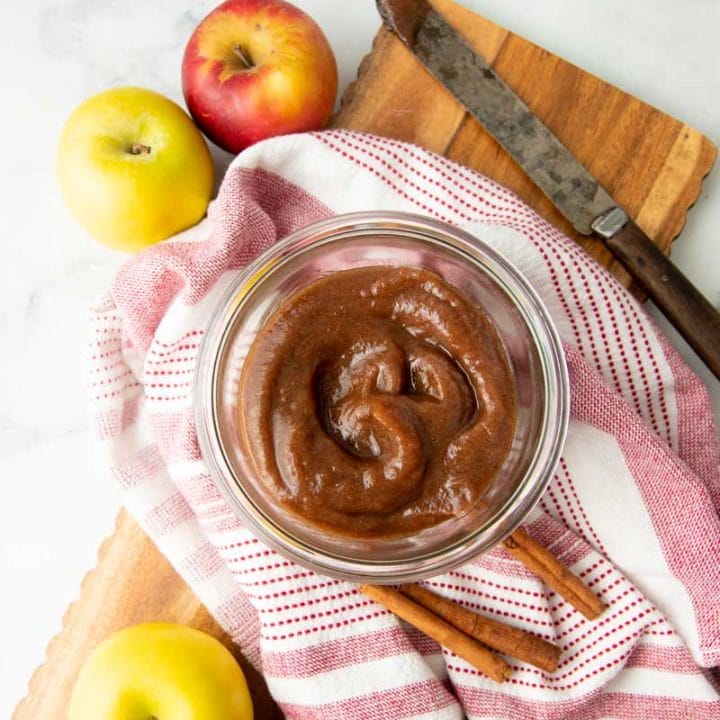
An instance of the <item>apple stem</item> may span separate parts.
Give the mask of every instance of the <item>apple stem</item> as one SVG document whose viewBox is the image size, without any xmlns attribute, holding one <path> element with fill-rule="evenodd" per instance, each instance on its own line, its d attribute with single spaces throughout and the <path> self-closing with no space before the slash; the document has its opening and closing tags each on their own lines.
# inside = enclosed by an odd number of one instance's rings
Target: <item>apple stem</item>
<svg viewBox="0 0 720 720">
<path fill-rule="evenodd" d="M 151 150 L 150 146 L 139 143 L 132 143 L 130 149 L 130 153 L 134 155 L 145 154 L 150 154 Z"/>
<path fill-rule="evenodd" d="M 254 63 L 249 53 L 239 44 L 234 46 L 233 50 L 236 55 L 244 65 L 245 69 L 250 69 L 254 67 Z"/>
</svg>

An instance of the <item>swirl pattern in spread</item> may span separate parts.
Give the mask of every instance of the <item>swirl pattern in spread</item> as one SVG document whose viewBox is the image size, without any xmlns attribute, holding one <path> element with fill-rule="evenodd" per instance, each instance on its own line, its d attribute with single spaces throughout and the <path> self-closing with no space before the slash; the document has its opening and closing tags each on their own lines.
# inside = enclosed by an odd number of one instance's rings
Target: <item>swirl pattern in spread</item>
<svg viewBox="0 0 720 720">
<path fill-rule="evenodd" d="M 289 297 L 261 328 L 245 361 L 240 384 L 240 421 L 248 454 L 264 487 L 290 511 L 316 525 L 341 535 L 372 537 L 398 537 L 466 513 L 480 501 L 509 451 L 516 420 L 515 390 L 509 363 L 495 328 L 480 307 L 466 299 L 434 273 L 412 268 L 368 267 L 336 273 L 311 284 Z"/>
</svg>

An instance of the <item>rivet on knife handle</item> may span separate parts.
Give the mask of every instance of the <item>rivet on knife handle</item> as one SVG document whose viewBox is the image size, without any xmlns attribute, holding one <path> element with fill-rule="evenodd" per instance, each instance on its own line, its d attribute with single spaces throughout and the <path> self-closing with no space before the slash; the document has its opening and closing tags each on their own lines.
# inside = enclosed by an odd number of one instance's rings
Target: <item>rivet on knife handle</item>
<svg viewBox="0 0 720 720">
<path fill-rule="evenodd" d="M 525 172 L 581 234 L 588 235 L 595 232 L 602 236 L 612 252 L 683 335 L 716 376 L 720 379 L 720 314 L 628 218 L 599 183 L 496 73 L 489 63 L 479 56 L 426 0 L 376 0 L 382 19 L 425 67 L 509 153 Z"/>
</svg>

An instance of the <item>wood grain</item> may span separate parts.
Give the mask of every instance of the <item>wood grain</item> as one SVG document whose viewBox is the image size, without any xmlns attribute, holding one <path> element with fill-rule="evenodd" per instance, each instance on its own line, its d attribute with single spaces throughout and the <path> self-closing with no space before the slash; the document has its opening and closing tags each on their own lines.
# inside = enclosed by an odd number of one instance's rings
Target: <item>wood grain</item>
<svg viewBox="0 0 720 720">
<path fill-rule="evenodd" d="M 520 37 L 447 0 L 433 0 L 433 4 L 592 173 L 664 253 L 669 254 L 671 245 L 684 226 L 686 213 L 699 195 L 702 179 L 709 173 L 718 153 L 714 145 L 699 132 L 651 106 Z M 580 235 L 496 142 L 430 75 L 390 31 L 380 30 L 372 53 L 364 62 L 355 88 L 347 95 L 336 121 L 339 126 L 368 131 L 419 144 L 487 175 L 517 193 L 542 216 L 578 242 L 590 254 L 609 268 L 627 288 L 632 281 L 601 241 Z"/>
<path fill-rule="evenodd" d="M 698 196 L 702 179 L 710 170 L 718 151 L 697 131 L 464 8 L 446 0 L 435 0 L 435 5 L 562 140 L 581 159 L 666 254 L 684 224 L 686 213 Z M 33 676 L 27 697 L 16 709 L 14 720 L 58 720 L 64 718 L 68 697 L 79 668 L 91 649 L 113 630 L 143 620 L 174 620 L 206 630 L 230 645 L 227 637 L 138 527 L 123 511 L 119 516 L 116 532 L 101 548 L 97 567 L 86 578 L 79 599 L 67 610 L 62 631 L 49 645 L 46 662 Z M 579 237 L 496 143 L 441 86 L 436 83 L 392 34 L 382 28 L 359 70 L 357 80 L 348 90 L 333 124 L 413 142 L 458 161 L 509 187 L 552 223 L 570 235 L 628 286 L 629 278 L 599 242 Z M 257 673 L 251 676 L 260 719 L 276 713 Z"/>
</svg>

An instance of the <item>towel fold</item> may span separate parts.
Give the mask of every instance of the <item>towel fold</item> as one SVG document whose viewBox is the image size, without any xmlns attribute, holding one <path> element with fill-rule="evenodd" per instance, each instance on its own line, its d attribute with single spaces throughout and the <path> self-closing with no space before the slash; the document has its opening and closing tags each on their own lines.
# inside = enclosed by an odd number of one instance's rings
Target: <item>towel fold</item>
<svg viewBox="0 0 720 720">
<path fill-rule="evenodd" d="M 90 379 L 92 419 L 110 474 L 120 486 L 126 506 L 225 629 L 265 675 L 270 690 L 288 718 L 597 718 L 720 718 L 720 695 L 707 668 L 720 663 L 720 462 L 710 403 L 705 389 L 634 300 L 604 269 L 511 193 L 482 176 L 417 147 L 364 134 L 337 130 L 272 139 L 246 150 L 231 165 L 205 222 L 130 259 L 92 312 Z M 241 268 L 270 244 L 308 223 L 340 213 L 376 209 L 422 213 L 465 228 L 502 253 L 525 275 L 545 302 L 562 336 L 571 378 L 571 420 L 566 444 L 552 482 L 525 526 L 610 605 L 600 620 L 590 623 L 499 547 L 465 566 L 427 581 L 427 587 L 475 610 L 541 635 L 565 648 L 558 670 L 551 675 L 513 659 L 511 680 L 499 686 L 361 594 L 351 584 L 315 574 L 288 561 L 256 539 L 230 510 L 206 470 L 197 441 L 192 404 L 193 374 L 198 348 L 211 310 Z"/>
</svg>

